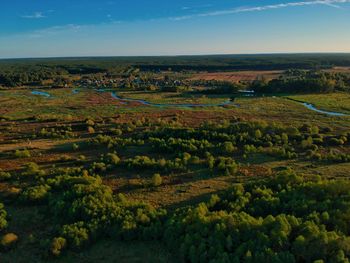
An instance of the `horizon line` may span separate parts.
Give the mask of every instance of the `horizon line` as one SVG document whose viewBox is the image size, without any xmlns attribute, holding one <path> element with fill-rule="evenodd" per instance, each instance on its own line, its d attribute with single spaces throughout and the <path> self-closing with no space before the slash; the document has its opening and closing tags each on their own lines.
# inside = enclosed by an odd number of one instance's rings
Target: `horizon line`
<svg viewBox="0 0 350 263">
<path fill-rule="evenodd" d="M 326 54 L 333 55 L 350 55 L 350 51 L 338 52 L 340 51 L 329 51 L 325 52 L 321 51 L 309 52 L 268 52 L 246 53 L 217 53 L 195 54 L 185 54 L 163 55 L 110 55 L 102 56 L 98 55 L 84 56 L 55 56 L 21 57 L 17 57 L 1 58 L 0 56 L 0 61 L 11 60 L 37 60 L 44 59 L 42 60 L 49 59 L 79 59 L 90 58 L 94 59 L 105 58 L 160 58 L 189 57 L 214 56 L 248 56 L 271 55 L 319 55 L 328 55 Z"/>
</svg>

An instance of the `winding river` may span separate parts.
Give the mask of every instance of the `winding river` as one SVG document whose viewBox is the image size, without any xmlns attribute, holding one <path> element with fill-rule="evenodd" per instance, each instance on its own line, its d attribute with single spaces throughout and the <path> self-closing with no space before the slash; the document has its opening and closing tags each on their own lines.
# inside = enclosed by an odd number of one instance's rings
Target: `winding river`
<svg viewBox="0 0 350 263">
<path fill-rule="evenodd" d="M 202 107 L 222 107 L 228 105 L 232 105 L 237 106 L 230 100 L 226 100 L 225 102 L 216 104 L 166 104 L 152 103 L 141 99 L 123 98 L 118 96 L 116 92 L 111 92 L 111 96 L 115 99 L 120 101 L 124 103 L 124 104 L 127 102 L 136 102 L 144 105 L 156 107 Z"/>
<path fill-rule="evenodd" d="M 129 102 L 135 102 L 139 103 L 143 105 L 157 107 L 187 107 L 191 108 L 200 107 L 221 107 L 229 105 L 239 107 L 235 104 L 229 99 L 221 103 L 213 104 L 175 104 L 163 103 L 165 104 L 153 103 L 142 99 L 124 98 L 120 97 L 116 92 L 112 92 L 102 89 L 95 89 L 95 91 L 100 92 L 110 92 L 111 96 L 125 105 Z M 342 113 L 338 112 L 333 112 L 317 109 L 314 105 L 304 102 L 295 101 L 305 106 L 308 109 L 318 113 L 324 114 L 330 116 L 342 117 L 343 116 L 350 116 L 349 114 Z M 42 96 L 48 98 L 52 97 L 52 95 L 46 92 L 34 90 L 30 94 Z M 72 90 L 72 94 L 76 94 L 80 92 L 79 88 Z"/>
<path fill-rule="evenodd" d="M 308 103 L 302 103 L 302 105 L 303 105 L 310 110 L 320 113 L 325 114 L 331 116 L 349 116 L 349 115 L 344 113 L 334 112 L 326 111 L 318 109 L 313 105 Z"/>
</svg>

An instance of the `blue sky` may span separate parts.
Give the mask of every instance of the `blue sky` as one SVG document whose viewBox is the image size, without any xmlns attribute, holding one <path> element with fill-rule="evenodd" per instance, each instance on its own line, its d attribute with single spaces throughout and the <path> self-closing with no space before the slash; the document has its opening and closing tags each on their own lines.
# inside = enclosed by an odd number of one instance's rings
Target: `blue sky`
<svg viewBox="0 0 350 263">
<path fill-rule="evenodd" d="M 156 55 L 216 54 L 294 52 L 350 52 L 350 0 L 283 0 L 179 0 L 175 1 L 159 0 L 59 0 L 13 0 L 1 2 L 0 8 L 0 58 L 27 57 L 84 56 L 101 56 Z"/>
</svg>

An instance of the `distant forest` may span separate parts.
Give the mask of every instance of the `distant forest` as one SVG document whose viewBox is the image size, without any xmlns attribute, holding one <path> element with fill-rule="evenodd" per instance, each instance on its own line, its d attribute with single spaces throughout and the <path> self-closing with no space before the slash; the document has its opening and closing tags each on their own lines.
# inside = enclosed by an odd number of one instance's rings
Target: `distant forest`
<svg viewBox="0 0 350 263">
<path fill-rule="evenodd" d="M 44 81 L 49 80 L 53 80 L 57 83 L 69 76 L 89 74 L 105 74 L 111 76 L 123 76 L 131 74 L 135 71 L 148 72 L 170 71 L 177 72 L 191 72 L 206 71 L 211 72 L 249 70 L 283 70 L 294 69 L 298 73 L 292 78 L 275 80 L 267 84 L 262 82 L 257 83 L 251 88 L 259 92 L 289 92 L 293 87 L 298 86 L 298 90 L 305 91 L 305 83 L 314 87 L 309 90 L 314 91 L 329 92 L 335 90 L 348 90 L 349 84 L 349 77 L 340 75 L 322 74 L 323 75 L 311 74 L 304 75 L 297 70 L 308 70 L 309 72 L 340 66 L 350 66 L 350 54 L 277 54 L 273 55 L 229 55 L 195 56 L 157 57 L 109 57 L 87 58 L 64 58 L 0 60 L 0 85 L 7 87 L 14 87 L 24 85 L 39 85 Z"/>
<path fill-rule="evenodd" d="M 313 69 L 328 68 L 336 66 L 350 66 L 350 54 L 263 54 L 261 55 L 222 55 L 200 56 L 138 57 L 107 57 L 63 58 L 23 59 L 8 59 L 0 60 L 0 72 L 14 66 L 19 69 L 24 67 L 39 66 L 54 68 L 58 67 L 70 71 L 77 69 L 90 70 L 92 74 L 97 71 L 102 71 L 107 72 L 110 68 L 127 67 L 137 67 L 143 70 L 166 70 L 170 69 L 173 71 L 190 70 L 199 71 L 204 70 L 211 71 L 234 70 L 280 70 L 293 68 L 298 69 Z"/>
</svg>

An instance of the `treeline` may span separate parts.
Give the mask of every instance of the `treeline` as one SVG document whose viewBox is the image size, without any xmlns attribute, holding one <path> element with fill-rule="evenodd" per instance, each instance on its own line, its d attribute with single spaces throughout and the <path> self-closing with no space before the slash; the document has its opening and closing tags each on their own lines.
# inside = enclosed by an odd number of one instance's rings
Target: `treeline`
<svg viewBox="0 0 350 263">
<path fill-rule="evenodd" d="M 332 73 L 317 71 L 310 71 L 288 70 L 286 74 L 277 79 L 269 81 L 262 79 L 255 81 L 248 88 L 258 93 L 328 93 L 336 91 L 350 91 L 350 77 L 348 74 L 336 73 Z"/>
<path fill-rule="evenodd" d="M 315 69 L 330 68 L 334 66 L 350 66 L 350 56 L 347 54 L 280 54 L 270 55 L 223 55 L 201 56 L 189 56 L 167 57 L 134 58 L 130 60 L 132 65 L 139 68 L 144 71 L 165 71 L 169 70 L 176 71 L 210 71 L 212 72 L 236 70 L 287 70 L 291 68 L 302 69 Z"/>
<path fill-rule="evenodd" d="M 14 87 L 24 85 L 36 84 L 41 83 L 46 80 L 53 79 L 62 78 L 63 76 L 68 74 L 68 72 L 60 68 L 54 67 L 53 68 L 44 66 L 36 65 L 37 66 L 12 67 L 7 68 L 3 69 L 0 66 L 0 85 L 8 87 Z"/>
<path fill-rule="evenodd" d="M 96 58 L 73 58 L 51 59 L 3 60 L 0 61 L 0 84 L 4 86 L 18 86 L 54 78 L 61 77 L 68 74 L 74 75 L 79 74 L 105 74 L 119 77 L 131 72 L 129 71 L 139 70 L 148 72 L 171 71 L 176 72 L 187 71 L 212 71 L 212 72 L 236 70 L 288 70 L 292 68 L 306 70 L 313 70 L 329 68 L 336 66 L 350 66 L 350 55 L 346 54 L 284 54 L 278 55 L 227 55 L 205 56 L 152 57 L 126 57 L 120 58 L 116 57 Z"/>
<path fill-rule="evenodd" d="M 33 63 L 29 62 L 27 63 L 20 63 L 18 64 L 14 63 L 8 64 L 0 63 L 0 85 L 7 87 L 14 87 L 26 85 L 45 85 L 45 81 L 50 81 L 50 84 L 54 84 L 61 85 L 69 82 L 69 75 L 80 75 L 104 73 L 105 74 L 111 74 L 117 72 L 122 72 L 125 68 L 116 67 L 109 70 L 108 67 L 89 65 L 80 64 L 76 65 L 66 64 L 49 64 Z"/>
</svg>

